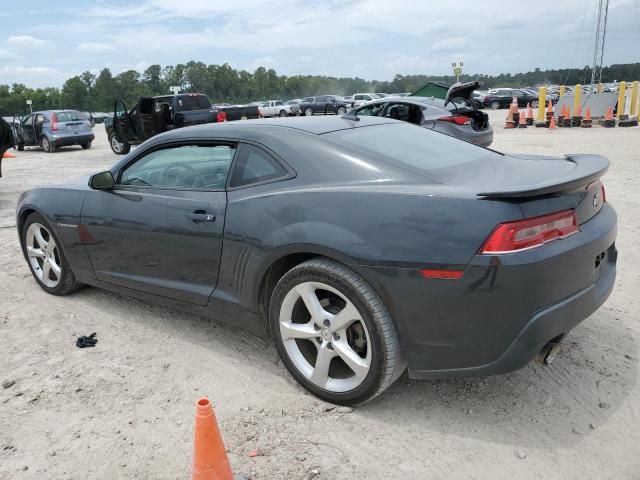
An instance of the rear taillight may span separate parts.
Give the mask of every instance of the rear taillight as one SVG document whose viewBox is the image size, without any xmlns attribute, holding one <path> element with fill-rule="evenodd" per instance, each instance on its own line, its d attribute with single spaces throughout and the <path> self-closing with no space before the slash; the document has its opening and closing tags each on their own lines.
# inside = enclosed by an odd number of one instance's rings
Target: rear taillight
<svg viewBox="0 0 640 480">
<path fill-rule="evenodd" d="M 459 125 L 469 125 L 471 121 L 472 120 L 468 117 L 464 116 L 443 116 L 445 117 L 440 117 L 438 120 L 456 124 Z"/>
<path fill-rule="evenodd" d="M 226 122 L 227 120 L 227 115 L 225 111 L 219 111 L 217 114 L 217 119 L 216 119 L 218 123 Z"/>
<path fill-rule="evenodd" d="M 481 248 L 481 254 L 497 254 L 518 252 L 541 246 L 551 241 L 567 237 L 578 232 L 577 218 L 573 209 L 552 214 L 518 221 L 504 223 L 497 226 Z"/>
<path fill-rule="evenodd" d="M 54 111 L 51 115 L 51 130 L 54 131 L 58 131 L 58 122 L 57 115 Z"/>
</svg>

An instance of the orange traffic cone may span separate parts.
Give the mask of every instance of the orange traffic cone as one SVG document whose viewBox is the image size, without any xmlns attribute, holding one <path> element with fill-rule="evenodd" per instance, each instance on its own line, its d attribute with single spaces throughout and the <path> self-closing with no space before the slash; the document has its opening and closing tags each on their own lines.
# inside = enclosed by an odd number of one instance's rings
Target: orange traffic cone
<svg viewBox="0 0 640 480">
<path fill-rule="evenodd" d="M 515 128 L 515 124 L 512 112 L 510 107 L 506 117 L 505 122 L 504 128 L 506 129 L 510 129 Z"/>
<path fill-rule="evenodd" d="M 195 425 L 195 435 L 192 480 L 233 480 L 233 475 L 222 439 L 210 401 L 206 397 L 197 401 L 197 407 Z"/>
<path fill-rule="evenodd" d="M 526 124 L 530 126 L 531 124 L 532 126 L 534 122 L 533 115 L 533 111 L 531 106 L 529 102 L 527 105 L 527 106 L 525 118 L 526 118 Z"/>
<path fill-rule="evenodd" d="M 585 115 L 583 119 L 582 118 L 581 127 L 584 128 L 591 128 L 592 126 L 591 110 L 590 106 L 587 106 L 585 110 Z"/>
<path fill-rule="evenodd" d="M 549 129 L 552 130 L 557 128 L 554 115 L 553 117 L 552 115 L 550 119 Z"/>
<path fill-rule="evenodd" d="M 3 154 L 2 158 L 16 158 L 16 155 L 8 151 Z"/>
<path fill-rule="evenodd" d="M 553 115 L 553 108 L 551 100 L 549 100 L 547 110 L 547 116 L 552 115 Z"/>
<path fill-rule="evenodd" d="M 523 111 L 521 111 L 519 115 L 519 119 L 518 126 L 520 128 L 526 128 L 527 126 L 527 121 L 525 117 L 525 112 Z"/>
<path fill-rule="evenodd" d="M 579 117 L 581 116 L 582 112 L 581 105 L 578 105 L 574 113 L 574 116 Z"/>
<path fill-rule="evenodd" d="M 614 119 L 613 116 L 613 107 L 609 107 L 605 115 L 605 120 L 606 120 L 610 121 Z"/>
</svg>

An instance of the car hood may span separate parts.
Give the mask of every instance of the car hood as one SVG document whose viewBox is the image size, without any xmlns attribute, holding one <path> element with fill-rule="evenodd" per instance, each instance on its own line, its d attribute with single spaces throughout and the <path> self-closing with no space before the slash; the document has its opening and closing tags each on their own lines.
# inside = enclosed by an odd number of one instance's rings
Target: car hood
<svg viewBox="0 0 640 480">
<path fill-rule="evenodd" d="M 462 98 L 466 100 L 470 100 L 473 92 L 479 88 L 481 84 L 477 81 L 468 82 L 462 83 L 461 82 L 455 83 L 449 88 L 445 97 L 445 106 L 454 98 Z"/>
</svg>

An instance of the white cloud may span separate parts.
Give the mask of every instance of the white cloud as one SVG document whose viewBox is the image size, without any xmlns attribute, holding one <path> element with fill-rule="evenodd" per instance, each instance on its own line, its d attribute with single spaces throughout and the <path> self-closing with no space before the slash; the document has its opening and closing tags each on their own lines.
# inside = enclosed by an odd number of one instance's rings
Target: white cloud
<svg viewBox="0 0 640 480">
<path fill-rule="evenodd" d="M 18 58 L 18 55 L 13 52 L 6 50 L 0 48 L 0 59 L 11 59 Z"/>
<path fill-rule="evenodd" d="M 26 48 L 41 47 L 47 44 L 48 42 L 44 40 L 27 35 L 14 35 L 7 38 L 7 44 L 15 47 L 22 48 Z"/>
<path fill-rule="evenodd" d="M 4 66 L 0 68 L 0 79 L 2 79 L 2 83 L 10 84 L 15 82 L 20 83 L 24 83 L 31 87 L 46 87 L 56 85 L 60 85 L 72 75 L 54 68 L 39 66 L 34 67 L 12 66 Z"/>
<path fill-rule="evenodd" d="M 80 43 L 77 48 L 78 52 L 89 53 L 100 54 L 113 52 L 115 50 L 113 46 L 109 44 L 105 43 L 89 42 L 84 43 Z"/>
</svg>

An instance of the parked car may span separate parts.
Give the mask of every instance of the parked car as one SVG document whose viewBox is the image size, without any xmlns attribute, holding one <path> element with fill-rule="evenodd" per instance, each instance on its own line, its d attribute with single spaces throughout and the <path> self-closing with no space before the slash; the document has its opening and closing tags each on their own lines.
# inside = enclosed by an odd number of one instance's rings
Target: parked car
<svg viewBox="0 0 640 480">
<path fill-rule="evenodd" d="M 353 107 L 357 107 L 371 101 L 380 99 L 381 97 L 374 93 L 357 93 L 352 96 L 353 100 Z"/>
<path fill-rule="evenodd" d="M 536 357 L 549 364 L 567 333 L 601 306 L 614 288 L 616 269 L 616 212 L 605 199 L 601 180 L 610 163 L 598 155 L 544 156 L 513 156 L 486 149 L 422 128 L 387 118 L 361 117 L 354 128 L 354 120 L 334 117 L 279 118 L 191 127 L 153 138 L 109 170 L 60 185 L 31 189 L 19 196 L 16 222 L 23 254 L 38 286 L 51 295 L 66 295 L 86 284 L 214 317 L 271 337 L 285 367 L 302 386 L 328 403 L 359 405 L 379 395 L 407 369 L 413 379 L 492 375 L 521 369 Z"/>
<path fill-rule="evenodd" d="M 486 96 L 483 99 L 483 105 L 492 109 L 507 108 L 511 103 L 515 96 L 519 107 L 526 107 L 529 103 L 533 109 L 538 107 L 538 93 L 532 94 L 519 89 L 500 88 L 502 89 L 493 89 L 488 91 Z"/>
<path fill-rule="evenodd" d="M 318 114 L 334 114 L 341 115 L 345 114 L 350 106 L 351 105 L 336 96 L 330 95 L 321 95 L 323 96 L 307 97 L 303 99 L 299 106 L 302 113 L 306 116 L 310 116 Z"/>
<path fill-rule="evenodd" d="M 485 147 L 491 145 L 493 138 L 493 131 L 487 114 L 478 110 L 471 98 L 472 92 L 479 86 L 478 82 L 457 83 L 450 87 L 445 100 L 423 97 L 387 97 L 382 99 L 371 101 L 349 112 L 344 118 L 358 118 L 366 116 L 376 116 L 400 120 L 442 133 Z"/>
<path fill-rule="evenodd" d="M 16 149 L 23 151 L 25 146 L 40 146 L 45 152 L 52 153 L 58 148 L 66 146 L 79 145 L 84 149 L 90 148 L 95 137 L 89 120 L 80 112 L 73 110 L 49 110 L 45 111 L 39 111 L 27 114 L 14 121 Z"/>
<path fill-rule="evenodd" d="M 3 157 L 6 151 L 11 148 L 15 145 L 13 134 L 13 130 L 10 124 L 2 118 L 0 118 L 0 177 L 2 177 L 2 163 Z"/>
<path fill-rule="evenodd" d="M 274 100 L 266 102 L 259 107 L 261 115 L 264 117 L 271 117 L 278 116 L 282 117 L 300 115 L 300 108 L 298 104 L 289 105 L 281 100 Z"/>
<path fill-rule="evenodd" d="M 404 92 L 402 93 L 394 93 L 390 94 L 390 96 L 395 97 L 404 97 L 409 96 L 412 94 L 409 92 Z"/>
<path fill-rule="evenodd" d="M 116 100 L 113 117 L 105 119 L 104 124 L 112 151 L 117 154 L 122 155 L 128 154 L 132 145 L 137 145 L 158 134 L 168 130 L 201 124 L 261 117 L 258 106 L 213 107 L 209 99 L 205 94 L 195 93 L 152 97 L 141 97 L 135 106 L 129 111 L 123 100 Z"/>
</svg>

